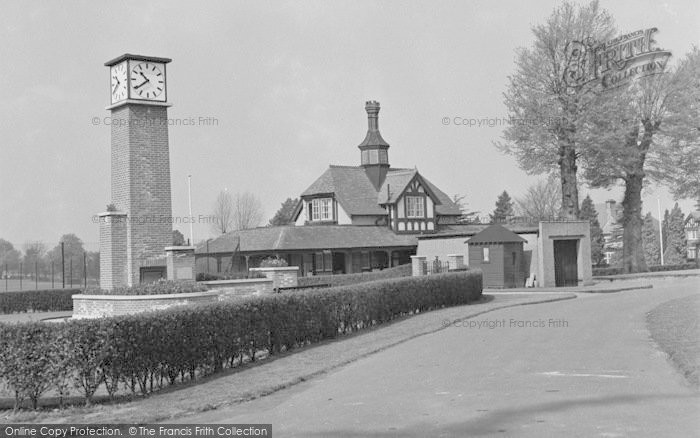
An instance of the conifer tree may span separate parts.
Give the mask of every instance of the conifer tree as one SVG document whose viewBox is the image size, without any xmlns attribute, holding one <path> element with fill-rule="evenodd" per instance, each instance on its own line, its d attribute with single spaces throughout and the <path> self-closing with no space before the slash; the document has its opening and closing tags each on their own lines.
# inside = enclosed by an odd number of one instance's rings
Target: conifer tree
<svg viewBox="0 0 700 438">
<path fill-rule="evenodd" d="M 660 250 L 658 228 L 658 222 L 649 211 L 644 218 L 642 237 L 645 261 L 648 266 L 659 265 L 660 263 Z"/>
<path fill-rule="evenodd" d="M 496 207 L 494 211 L 490 216 L 491 223 L 501 223 L 505 222 L 514 215 L 514 204 L 511 198 L 505 189 L 498 198 L 496 203 Z"/>
<path fill-rule="evenodd" d="M 580 219 L 590 221 L 591 253 L 591 261 L 593 265 L 601 265 L 604 261 L 604 241 L 603 232 L 598 219 L 598 214 L 590 196 L 588 194 L 581 204 L 579 215 Z"/>
</svg>

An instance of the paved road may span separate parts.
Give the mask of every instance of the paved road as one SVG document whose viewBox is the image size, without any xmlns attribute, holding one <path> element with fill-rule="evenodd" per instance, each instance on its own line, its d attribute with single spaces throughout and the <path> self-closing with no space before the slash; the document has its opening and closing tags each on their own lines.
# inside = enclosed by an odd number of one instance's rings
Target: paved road
<svg viewBox="0 0 700 438">
<path fill-rule="evenodd" d="M 700 435 L 700 394 L 691 388 L 653 344 L 645 325 L 645 314 L 662 302 L 700 292 L 698 279 L 656 281 L 654 289 L 582 296 L 573 300 L 503 309 L 475 318 L 483 327 L 452 326 L 433 334 L 420 337 L 358 361 L 329 374 L 261 399 L 180 420 L 190 422 L 252 423 L 272 423 L 275 436 L 321 437 L 330 436 L 357 437 L 492 436 L 545 437 L 549 436 L 618 437 L 662 436 L 687 437 Z"/>
</svg>

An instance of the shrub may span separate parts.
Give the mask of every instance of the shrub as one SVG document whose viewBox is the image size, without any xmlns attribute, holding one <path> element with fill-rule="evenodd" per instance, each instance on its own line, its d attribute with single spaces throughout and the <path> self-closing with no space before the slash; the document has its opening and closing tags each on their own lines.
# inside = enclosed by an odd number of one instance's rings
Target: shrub
<svg viewBox="0 0 700 438">
<path fill-rule="evenodd" d="M 0 314 L 7 314 L 33 311 L 38 312 L 61 311 L 69 311 L 73 309 L 72 295 L 80 293 L 80 289 L 55 289 L 53 290 L 42 290 L 26 291 L 6 292 L 0 293 Z"/>
<path fill-rule="evenodd" d="M 325 284 L 335 286 L 354 284 L 383 279 L 392 278 L 409 277 L 412 273 L 412 268 L 410 264 L 403 265 L 378 271 L 358 273 L 349 274 L 327 275 L 320 276 L 300 277 L 298 280 L 298 286 L 311 286 L 321 284 Z"/>
<path fill-rule="evenodd" d="M 117 287 L 111 290 L 95 288 L 87 288 L 81 293 L 91 295 L 149 295 L 172 294 L 199 292 L 208 290 L 205 285 L 198 284 L 191 281 L 177 281 L 161 279 L 157 281 L 149 284 L 143 284 L 127 287 Z"/>
<path fill-rule="evenodd" d="M 284 267 L 288 266 L 287 260 L 276 257 L 268 257 L 264 259 L 261 262 L 259 267 Z"/>
<path fill-rule="evenodd" d="M 196 277 L 196 281 L 204 281 L 227 280 L 241 279 L 258 278 L 266 278 L 264 274 L 256 271 L 252 271 L 248 273 L 198 273 Z"/>
<path fill-rule="evenodd" d="M 33 405 L 47 388 L 62 388 L 64 395 L 69 381 L 79 389 L 88 403 L 101 384 L 112 396 L 121 385 L 133 392 L 150 393 L 168 384 L 195 379 L 248 360 L 254 361 L 260 351 L 272 355 L 387 322 L 399 317 L 454 305 L 466 304 L 479 298 L 482 292 L 482 279 L 480 271 L 438 274 L 430 276 L 389 279 L 291 294 L 272 294 L 239 301 L 229 301 L 189 307 L 175 307 L 161 311 L 107 318 L 71 321 L 63 324 L 29 323 L 0 326 L 0 379 L 15 391 L 17 404 L 29 397 Z"/>
<path fill-rule="evenodd" d="M 648 272 L 654 272 L 669 271 L 682 270 L 697 269 L 698 265 L 695 263 L 684 263 L 686 264 L 670 265 L 656 265 L 648 267 Z M 604 268 L 593 268 L 593 276 L 601 276 L 620 275 L 624 273 L 622 267 L 606 267 Z"/>
</svg>

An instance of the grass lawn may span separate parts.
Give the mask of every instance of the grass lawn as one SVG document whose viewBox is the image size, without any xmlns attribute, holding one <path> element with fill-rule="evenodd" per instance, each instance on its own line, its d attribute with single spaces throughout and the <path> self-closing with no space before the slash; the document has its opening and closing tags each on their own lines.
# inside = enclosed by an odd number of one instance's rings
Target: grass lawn
<svg viewBox="0 0 700 438">
<path fill-rule="evenodd" d="M 653 339 L 664 352 L 668 354 L 670 359 L 693 387 L 700 390 L 700 327 L 698 323 L 700 316 L 700 294 L 669 301 L 660 305 L 647 314 L 647 323 Z"/>
</svg>

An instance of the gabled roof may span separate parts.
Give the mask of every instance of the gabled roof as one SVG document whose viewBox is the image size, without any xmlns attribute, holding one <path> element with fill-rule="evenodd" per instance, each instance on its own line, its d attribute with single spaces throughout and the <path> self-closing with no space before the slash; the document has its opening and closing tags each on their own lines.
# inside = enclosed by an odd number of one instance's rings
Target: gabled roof
<svg viewBox="0 0 700 438">
<path fill-rule="evenodd" d="M 526 242 L 526 239 L 523 238 L 499 224 L 493 224 L 477 234 L 473 237 L 465 242 L 470 244 L 479 243 L 511 243 Z"/>
<path fill-rule="evenodd" d="M 416 235 L 396 234 L 385 226 L 322 225 L 314 226 L 305 226 L 290 226 L 264 227 L 227 233 L 209 242 L 209 253 L 230 253 L 235 251 L 248 252 L 270 252 L 290 250 L 315 250 L 361 248 L 415 247 L 417 243 Z M 206 244 L 197 246 L 196 253 L 201 254 L 206 252 Z"/>
<path fill-rule="evenodd" d="M 700 223 L 700 211 L 692 211 L 694 212 L 690 212 L 686 218 L 685 223 L 687 225 L 696 224 Z"/>
<path fill-rule="evenodd" d="M 417 169 L 409 169 L 407 170 L 401 170 L 391 171 L 387 173 L 385 180 L 379 190 L 377 202 L 380 204 L 392 204 L 396 202 L 409 184 L 418 173 Z"/>
<path fill-rule="evenodd" d="M 426 178 L 421 175 L 423 181 L 426 185 L 428 189 L 432 191 L 436 196 L 440 202 L 440 204 L 436 205 L 435 208 L 437 214 L 445 216 L 447 215 L 458 216 L 462 214 L 459 208 L 449 196 L 443 192 L 432 183 Z"/>
<path fill-rule="evenodd" d="M 461 215 L 460 210 L 448 196 L 414 169 L 389 169 L 384 183 L 378 191 L 369 179 L 363 167 L 357 166 L 345 166 L 331 165 L 314 183 L 301 194 L 302 198 L 316 195 L 335 194 L 336 199 L 348 215 L 387 215 L 386 210 L 380 206 L 382 193 L 386 196 L 386 184 L 391 185 L 391 192 L 398 197 L 415 175 L 419 176 L 426 189 L 433 194 L 437 201 L 435 207 L 437 215 Z"/>
<path fill-rule="evenodd" d="M 364 167 L 331 165 L 309 188 L 302 193 L 301 197 L 334 193 L 337 201 L 343 208 L 348 215 L 385 215 L 386 211 L 377 202 L 377 191 L 365 173 Z"/>
</svg>

